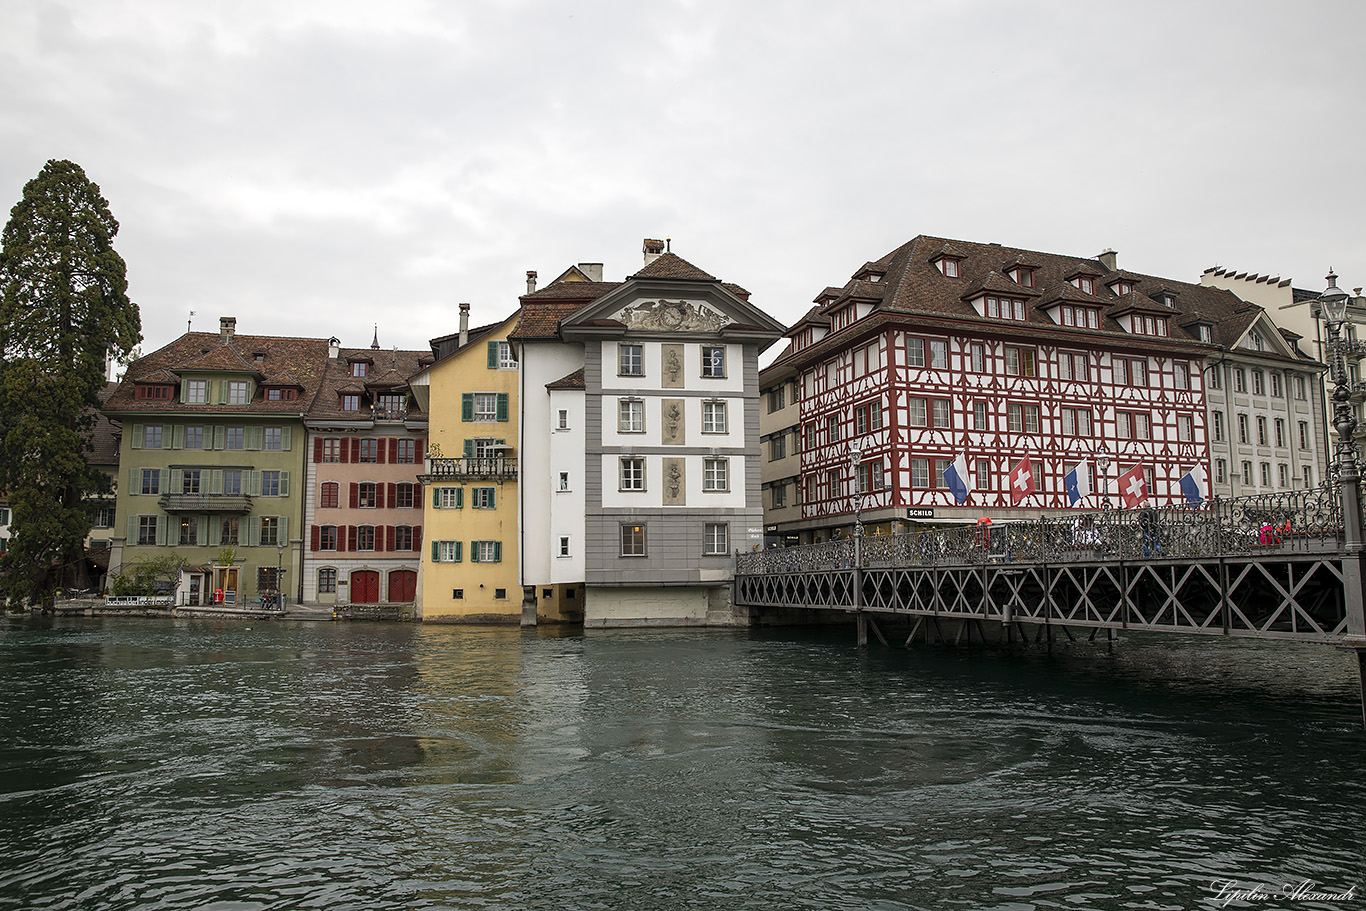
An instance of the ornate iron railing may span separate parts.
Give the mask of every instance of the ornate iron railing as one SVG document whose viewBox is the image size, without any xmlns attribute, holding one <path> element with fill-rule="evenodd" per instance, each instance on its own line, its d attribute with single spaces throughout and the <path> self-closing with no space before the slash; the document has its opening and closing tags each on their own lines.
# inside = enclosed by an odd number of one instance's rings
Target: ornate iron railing
<svg viewBox="0 0 1366 911">
<path fill-rule="evenodd" d="M 1338 550 L 1342 542 L 1342 516 L 1337 488 L 1326 486 L 1314 489 L 1209 501 L 1199 508 L 1158 507 L 1136 510 L 1113 510 L 1026 521 L 951 527 L 903 534 L 868 536 L 862 540 L 859 565 L 865 568 L 963 565 L 993 563 L 1059 563 L 1106 560 L 1178 559 L 1288 552 L 1323 553 Z M 855 543 L 850 538 L 823 543 L 737 554 L 736 574 L 755 575 L 850 568 L 855 564 Z"/>
<path fill-rule="evenodd" d="M 169 513 L 249 513 L 252 507 L 252 499 L 250 495 L 230 494 L 163 494 L 158 502 L 162 509 Z"/>
<path fill-rule="evenodd" d="M 460 458 L 429 458 L 428 472 L 420 479 L 425 482 L 456 479 L 478 479 L 513 480 L 518 477 L 518 459 L 514 457 L 464 457 Z"/>
</svg>

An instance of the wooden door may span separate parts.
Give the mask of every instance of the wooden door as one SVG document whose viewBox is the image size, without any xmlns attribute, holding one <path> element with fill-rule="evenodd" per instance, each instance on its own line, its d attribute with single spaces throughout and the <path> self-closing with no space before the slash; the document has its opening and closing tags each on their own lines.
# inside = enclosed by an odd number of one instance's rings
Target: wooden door
<svg viewBox="0 0 1366 911">
<path fill-rule="evenodd" d="M 416 573 L 411 570 L 394 570 L 389 575 L 389 583 L 388 602 L 411 602 L 415 599 L 416 581 Z"/>
<path fill-rule="evenodd" d="M 351 573 L 351 584 L 350 599 L 351 603 L 368 604 L 379 603 L 379 575 L 378 571 L 358 570 Z"/>
</svg>

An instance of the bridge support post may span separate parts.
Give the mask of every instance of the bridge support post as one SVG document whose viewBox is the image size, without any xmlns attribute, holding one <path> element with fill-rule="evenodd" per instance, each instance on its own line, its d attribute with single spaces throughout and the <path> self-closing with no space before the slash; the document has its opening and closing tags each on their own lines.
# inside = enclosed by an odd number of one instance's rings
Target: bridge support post
<svg viewBox="0 0 1366 911">
<path fill-rule="evenodd" d="M 861 649 L 868 647 L 868 617 L 863 613 L 859 611 L 856 615 L 857 647 Z"/>
</svg>

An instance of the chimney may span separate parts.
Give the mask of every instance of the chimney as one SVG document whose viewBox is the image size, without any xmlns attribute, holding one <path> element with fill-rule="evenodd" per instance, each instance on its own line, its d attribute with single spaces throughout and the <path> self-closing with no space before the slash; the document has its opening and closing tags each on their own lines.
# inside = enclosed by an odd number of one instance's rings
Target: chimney
<svg viewBox="0 0 1366 911">
<path fill-rule="evenodd" d="M 462 348 L 466 345 L 468 337 L 470 303 L 459 303 L 459 338 L 458 345 Z M 529 272 L 528 276 L 534 276 L 535 272 Z M 529 278 L 529 284 L 535 279 Z"/>
<path fill-rule="evenodd" d="M 221 343 L 225 345 L 229 344 L 233 339 L 235 332 L 235 325 L 236 321 L 235 317 L 220 317 L 220 331 Z"/>
<path fill-rule="evenodd" d="M 528 270 L 526 273 L 526 293 L 529 294 L 536 292 L 537 278 L 537 271 L 533 270 Z"/>
<path fill-rule="evenodd" d="M 601 282 L 603 273 L 603 263 L 579 263 L 578 267 L 588 278 L 591 282 Z"/>
<path fill-rule="evenodd" d="M 644 265 L 648 265 L 661 256 L 665 251 L 665 245 L 663 241 L 656 239 L 645 238 L 643 242 Z"/>
<path fill-rule="evenodd" d="M 340 350 L 340 344 L 339 339 L 335 337 L 331 337 L 328 342 L 328 358 L 334 360 L 339 358 Z"/>
<path fill-rule="evenodd" d="M 1117 253 L 1114 249 L 1107 248 L 1095 257 L 1108 271 L 1112 272 L 1117 270 Z"/>
</svg>

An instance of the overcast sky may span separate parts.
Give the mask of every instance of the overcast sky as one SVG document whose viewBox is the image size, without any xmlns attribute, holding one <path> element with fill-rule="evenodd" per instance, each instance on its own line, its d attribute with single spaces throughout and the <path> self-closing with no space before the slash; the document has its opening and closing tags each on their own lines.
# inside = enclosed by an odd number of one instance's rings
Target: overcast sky
<svg viewBox="0 0 1366 911">
<path fill-rule="evenodd" d="M 512 313 L 530 268 L 546 283 L 574 262 L 602 262 L 611 281 L 638 270 L 643 237 L 672 237 L 672 251 L 713 274 L 751 289 L 752 301 L 786 323 L 797 319 L 817 293 L 921 232 L 1088 257 L 1112 246 L 1122 267 L 1194 282 L 1209 265 L 1280 275 L 1318 291 L 1330 265 L 1348 288 L 1366 284 L 1363 69 L 1366 4 L 1358 0 L 1146 0 L 1129 3 L 1004 0 L 544 2 L 425 0 L 0 0 L 0 201 L 6 211 L 49 158 L 77 161 L 110 201 L 149 351 L 193 327 L 216 332 L 219 315 L 236 315 L 239 333 L 338 336 L 347 345 L 369 345 L 377 321 L 382 347 L 417 348 L 457 327 L 457 302 L 471 301 L 476 326 Z"/>
</svg>

